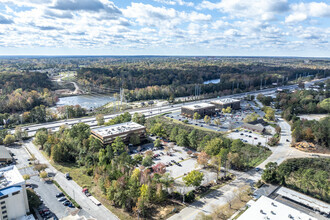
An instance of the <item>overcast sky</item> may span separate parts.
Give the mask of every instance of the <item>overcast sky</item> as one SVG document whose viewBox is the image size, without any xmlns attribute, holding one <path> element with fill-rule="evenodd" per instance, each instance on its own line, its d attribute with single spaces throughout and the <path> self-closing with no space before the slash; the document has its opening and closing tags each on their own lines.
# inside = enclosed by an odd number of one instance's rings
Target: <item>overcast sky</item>
<svg viewBox="0 0 330 220">
<path fill-rule="evenodd" d="M 209 55 L 232 56 L 299 56 L 330 57 L 330 1 L 304 0 L 201 0 L 93 0 L 0 0 L 0 55 Z"/>
</svg>

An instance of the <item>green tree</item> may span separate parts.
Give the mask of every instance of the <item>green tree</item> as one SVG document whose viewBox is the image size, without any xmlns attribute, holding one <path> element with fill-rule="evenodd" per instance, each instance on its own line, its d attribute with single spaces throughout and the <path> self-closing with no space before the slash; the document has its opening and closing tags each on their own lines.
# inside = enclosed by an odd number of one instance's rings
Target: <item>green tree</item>
<svg viewBox="0 0 330 220">
<path fill-rule="evenodd" d="M 270 163 L 266 164 L 265 168 L 266 168 L 263 173 L 262 176 L 262 178 L 265 182 L 270 183 L 276 183 L 277 181 L 277 167 L 278 167 L 276 162 L 268 162 Z"/>
<path fill-rule="evenodd" d="M 159 148 L 161 147 L 161 143 L 160 139 L 157 138 L 154 142 L 154 147 Z"/>
<path fill-rule="evenodd" d="M 186 130 L 180 129 L 178 135 L 176 139 L 177 145 L 182 146 L 187 146 L 189 145 L 188 134 Z"/>
<path fill-rule="evenodd" d="M 139 135 L 135 134 L 133 134 L 131 135 L 129 140 L 130 144 L 135 145 L 137 145 L 141 143 Z"/>
<path fill-rule="evenodd" d="M 196 112 L 195 112 L 193 116 L 194 121 L 195 120 L 199 120 L 201 117 L 201 115 Z"/>
<path fill-rule="evenodd" d="M 265 117 L 267 120 L 274 121 L 275 119 L 275 110 L 272 108 L 268 106 L 266 106 L 265 108 L 264 106 Z"/>
<path fill-rule="evenodd" d="M 41 203 L 39 196 L 31 189 L 27 189 L 26 192 L 27 192 L 27 196 L 28 200 L 29 208 L 31 210 L 35 209 L 39 207 Z"/>
<path fill-rule="evenodd" d="M 97 125 L 100 126 L 104 124 L 105 122 L 104 115 L 103 114 L 100 114 L 96 115 L 96 117 Z"/>
<path fill-rule="evenodd" d="M 219 118 L 215 118 L 217 119 L 214 119 L 214 124 L 218 126 L 219 128 L 221 126 L 221 122 Z"/>
<path fill-rule="evenodd" d="M 9 134 L 7 135 L 6 135 L 3 141 L 4 144 L 7 145 L 13 144 L 15 141 L 15 137 L 13 135 Z"/>
<path fill-rule="evenodd" d="M 207 142 L 205 147 L 204 148 L 205 152 L 209 155 L 217 155 L 222 147 L 223 147 L 223 140 L 220 138 L 214 138 Z"/>
<path fill-rule="evenodd" d="M 157 123 L 155 124 L 151 127 L 150 132 L 157 135 L 157 136 L 161 136 L 162 137 L 166 135 L 166 132 L 163 126 L 165 126 L 161 123 Z"/>
<path fill-rule="evenodd" d="M 176 138 L 178 134 L 178 127 L 176 126 L 172 128 L 169 139 L 172 141 L 176 141 Z"/>
<path fill-rule="evenodd" d="M 148 167 L 152 165 L 153 164 L 152 157 L 150 156 L 146 156 L 142 161 L 142 165 L 146 167 Z"/>
<path fill-rule="evenodd" d="M 204 174 L 196 170 L 194 170 L 192 171 L 182 178 L 186 186 L 193 186 L 197 187 L 201 185 L 201 181 L 202 182 L 204 178 Z"/>
<path fill-rule="evenodd" d="M 211 120 L 210 116 L 206 115 L 205 114 L 204 121 L 206 124 L 209 124 Z"/>
<path fill-rule="evenodd" d="M 329 113 L 330 111 L 330 98 L 326 98 L 328 99 L 324 99 L 321 103 L 320 101 L 320 107 Z"/>
<path fill-rule="evenodd" d="M 36 134 L 35 136 L 34 143 L 34 144 L 42 146 L 41 147 L 42 150 L 44 146 L 44 145 L 46 142 L 48 138 L 48 133 L 46 129 L 39 129 Z"/>
<path fill-rule="evenodd" d="M 188 136 L 189 143 L 190 147 L 193 147 L 191 148 L 197 149 L 198 145 L 197 136 L 197 130 L 195 129 L 193 129 Z"/>
<path fill-rule="evenodd" d="M 123 141 L 121 137 L 116 137 L 114 141 L 111 145 L 113 152 L 118 155 L 125 151 L 126 146 Z"/>
</svg>

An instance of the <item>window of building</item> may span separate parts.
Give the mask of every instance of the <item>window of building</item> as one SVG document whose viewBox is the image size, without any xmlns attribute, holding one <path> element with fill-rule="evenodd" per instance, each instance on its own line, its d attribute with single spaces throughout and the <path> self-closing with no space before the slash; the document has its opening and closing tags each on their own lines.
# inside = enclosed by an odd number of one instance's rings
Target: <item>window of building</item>
<svg viewBox="0 0 330 220">
<path fill-rule="evenodd" d="M 13 196 L 16 195 L 20 193 L 20 191 L 19 191 L 12 193 Z"/>
<path fill-rule="evenodd" d="M 6 215 L 2 217 L 4 218 L 2 219 L 8 219 L 8 216 Z"/>
<path fill-rule="evenodd" d="M 3 201 L 0 203 L 1 205 L 5 204 L 5 201 Z"/>
<path fill-rule="evenodd" d="M 4 199 L 8 197 L 8 195 L 7 195 L 0 197 L 0 200 Z"/>
<path fill-rule="evenodd" d="M 7 206 L 2 206 L 1 209 L 5 209 L 6 207 Z"/>
<path fill-rule="evenodd" d="M 6 209 L 5 211 L 2 211 L 2 214 L 6 214 L 7 213 Z"/>
</svg>

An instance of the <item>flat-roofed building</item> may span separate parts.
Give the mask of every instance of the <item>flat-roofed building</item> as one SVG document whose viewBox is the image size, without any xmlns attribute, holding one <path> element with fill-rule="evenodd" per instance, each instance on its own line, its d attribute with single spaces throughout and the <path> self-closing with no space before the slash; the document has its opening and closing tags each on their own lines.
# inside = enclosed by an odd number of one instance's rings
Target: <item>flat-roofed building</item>
<svg viewBox="0 0 330 220">
<path fill-rule="evenodd" d="M 91 133 L 93 137 L 100 140 L 104 145 L 109 144 L 111 144 L 117 137 L 121 137 L 124 142 L 128 143 L 131 136 L 135 134 L 139 137 L 142 142 L 146 137 L 146 130 L 145 126 L 139 124 L 134 122 L 127 122 L 125 123 L 118 124 L 107 126 L 105 126 L 97 128 L 91 130 Z"/>
<path fill-rule="evenodd" d="M 0 164 L 6 163 L 10 163 L 12 160 L 13 162 L 13 160 L 12 156 L 11 156 L 9 151 L 7 150 L 5 146 L 0 146 Z"/>
<path fill-rule="evenodd" d="M 27 194 L 25 186 L 25 181 L 16 166 L 8 166 L 0 169 L 0 219 L 4 220 L 11 219 L 20 219 L 24 217 L 29 212 L 29 208 L 28 203 Z"/>
<path fill-rule="evenodd" d="M 231 107 L 234 110 L 240 109 L 240 100 L 236 99 L 228 98 L 224 99 L 221 99 L 213 101 L 211 101 L 211 104 L 214 104 L 216 107 L 217 108 L 221 110 L 224 108 L 225 110 L 227 107 Z"/>
<path fill-rule="evenodd" d="M 249 202 L 250 207 L 241 215 L 236 219 L 241 220 L 257 220 L 274 219 L 278 219 L 280 220 L 285 219 L 289 219 L 312 220 L 317 220 L 317 219 L 307 214 L 296 209 L 279 202 L 267 197 L 263 196 L 261 196 L 256 202 L 252 203 Z"/>
<path fill-rule="evenodd" d="M 181 114 L 185 116 L 193 118 L 194 113 L 196 113 L 196 112 L 203 117 L 206 115 L 208 115 L 210 116 L 215 114 L 215 105 L 207 103 L 199 103 L 197 104 L 196 104 L 184 106 L 181 107 Z"/>
</svg>

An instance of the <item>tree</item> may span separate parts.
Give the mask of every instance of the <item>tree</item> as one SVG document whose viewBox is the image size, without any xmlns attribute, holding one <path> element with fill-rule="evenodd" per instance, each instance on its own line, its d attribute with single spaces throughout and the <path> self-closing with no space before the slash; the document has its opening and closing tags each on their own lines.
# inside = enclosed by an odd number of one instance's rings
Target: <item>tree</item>
<svg viewBox="0 0 330 220">
<path fill-rule="evenodd" d="M 265 108 L 264 106 L 265 117 L 267 120 L 274 121 L 275 119 L 275 110 L 272 108 L 268 106 L 266 106 Z"/>
<path fill-rule="evenodd" d="M 178 127 L 176 126 L 172 128 L 169 139 L 172 141 L 176 141 L 176 138 L 178 134 Z"/>
<path fill-rule="evenodd" d="M 7 135 L 6 135 L 3 141 L 4 145 L 9 145 L 14 143 L 15 141 L 15 137 L 13 135 L 9 134 Z"/>
<path fill-rule="evenodd" d="M 221 155 L 216 155 L 211 158 L 211 163 L 216 169 L 217 176 L 216 180 L 220 179 L 219 178 L 219 175 L 221 171 Z"/>
<path fill-rule="evenodd" d="M 208 163 L 209 158 L 208 154 L 203 151 L 202 152 L 198 154 L 197 163 L 201 165 L 203 165 L 204 168 Z"/>
<path fill-rule="evenodd" d="M 42 146 L 41 147 L 42 150 L 44 146 L 44 145 L 46 142 L 48 138 L 48 133 L 46 129 L 39 129 L 36 134 L 35 136 L 34 143 L 34 144 Z"/>
<path fill-rule="evenodd" d="M 201 185 L 201 181 L 202 182 L 204 178 L 204 174 L 196 170 L 194 170 L 192 171 L 182 178 L 186 186 L 193 186 L 197 187 Z"/>
<path fill-rule="evenodd" d="M 29 207 L 30 210 L 36 209 L 40 206 L 41 202 L 39 197 L 32 189 L 28 189 L 26 190 L 27 194 L 27 195 Z"/>
<path fill-rule="evenodd" d="M 142 165 L 146 167 L 148 167 L 152 165 L 153 164 L 152 157 L 150 156 L 146 156 L 142 161 Z"/>
<path fill-rule="evenodd" d="M 161 143 L 160 139 L 157 138 L 154 142 L 154 147 L 159 148 L 162 146 Z"/>
<path fill-rule="evenodd" d="M 152 168 L 155 173 L 164 174 L 166 172 L 166 168 L 165 164 L 160 162 L 161 163 L 158 163 L 154 166 Z"/>
<path fill-rule="evenodd" d="M 214 119 L 214 124 L 218 126 L 219 128 L 221 126 L 221 122 L 219 118 L 215 118 L 217 119 Z"/>
<path fill-rule="evenodd" d="M 220 138 L 214 138 L 207 142 L 205 148 L 204 147 L 205 152 L 209 155 L 217 155 L 222 147 L 223 147 L 223 140 Z"/>
<path fill-rule="evenodd" d="M 24 174 L 23 177 L 24 180 L 29 180 L 30 179 L 30 175 L 26 174 Z"/>
<path fill-rule="evenodd" d="M 118 155 L 125 151 L 126 146 L 123 141 L 121 137 L 116 137 L 114 141 L 111 145 L 113 152 Z"/>
<path fill-rule="evenodd" d="M 188 138 L 190 146 L 191 147 L 195 149 L 197 149 L 198 145 L 197 138 L 197 130 L 195 129 L 193 129 L 188 136 Z"/>
<path fill-rule="evenodd" d="M 28 136 L 27 131 L 23 131 L 21 126 L 17 126 L 15 129 L 15 133 L 14 136 L 15 136 L 17 140 L 22 140 L 22 139 L 27 137 Z"/>
<path fill-rule="evenodd" d="M 277 169 L 277 167 L 278 167 L 276 162 L 268 162 L 270 163 L 266 164 L 265 168 L 266 168 L 264 171 L 262 175 L 262 179 L 266 182 L 271 183 L 276 183 L 277 179 L 276 173 Z"/>
<path fill-rule="evenodd" d="M 177 143 L 177 145 L 182 146 L 187 146 L 189 145 L 188 134 L 186 130 L 181 129 L 180 128 L 179 133 L 176 139 Z"/>
<path fill-rule="evenodd" d="M 96 115 L 96 117 L 97 125 L 100 126 L 104 124 L 105 122 L 104 115 L 103 114 L 100 114 Z"/>
<path fill-rule="evenodd" d="M 129 140 L 130 144 L 135 145 L 137 145 L 141 143 L 139 135 L 138 135 L 134 133 L 134 134 L 131 135 Z"/>
<path fill-rule="evenodd" d="M 47 178 L 48 175 L 46 171 L 42 171 L 43 172 L 40 172 L 39 176 L 41 176 L 39 177 L 43 179 Z"/>
<path fill-rule="evenodd" d="M 195 120 L 199 120 L 201 117 L 201 115 L 199 113 L 195 112 L 193 116 L 194 121 Z"/>
<path fill-rule="evenodd" d="M 320 107 L 329 113 L 330 111 L 330 98 L 326 98 L 328 99 L 324 99 L 321 103 L 320 101 L 320 105 L 319 103 Z"/>
<path fill-rule="evenodd" d="M 226 113 L 231 113 L 232 109 L 229 105 L 226 109 Z"/>
<path fill-rule="evenodd" d="M 206 115 L 205 114 L 204 121 L 206 124 L 209 124 L 211 120 L 210 116 Z"/>
<path fill-rule="evenodd" d="M 150 132 L 157 135 L 158 136 L 162 137 L 166 135 L 166 132 L 163 126 L 165 126 L 161 123 L 156 123 L 151 127 Z"/>
</svg>

